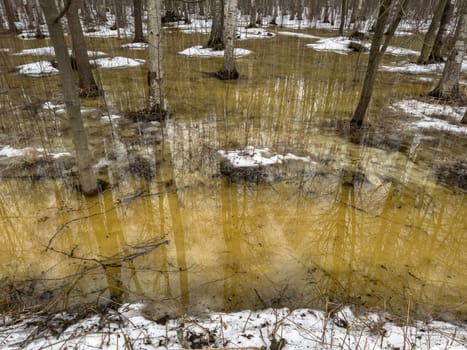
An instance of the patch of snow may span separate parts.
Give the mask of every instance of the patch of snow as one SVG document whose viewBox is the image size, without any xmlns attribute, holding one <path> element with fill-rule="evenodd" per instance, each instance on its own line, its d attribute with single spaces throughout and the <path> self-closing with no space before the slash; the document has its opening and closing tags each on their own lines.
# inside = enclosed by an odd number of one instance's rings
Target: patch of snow
<svg viewBox="0 0 467 350">
<path fill-rule="evenodd" d="M 241 27 L 237 29 L 236 37 L 241 40 L 250 39 L 271 38 L 275 36 L 275 34 L 262 28 L 241 28 Z"/>
<path fill-rule="evenodd" d="M 311 39 L 321 39 L 321 37 L 313 35 L 301 33 L 284 31 L 281 31 L 277 34 L 288 36 L 300 38 Z"/>
<path fill-rule="evenodd" d="M 454 107 L 446 105 L 432 104 L 411 99 L 412 100 L 404 100 L 393 104 L 393 107 L 397 108 L 409 115 L 419 119 L 412 122 L 412 126 L 418 128 L 426 128 L 442 130 L 450 132 L 467 134 L 467 127 L 453 124 L 448 121 L 441 119 L 435 117 L 438 116 L 445 116 L 451 119 L 455 122 L 459 122 L 462 118 L 467 108 L 467 107 Z"/>
<path fill-rule="evenodd" d="M 207 21 L 202 19 L 192 19 L 190 24 L 182 23 L 175 23 L 173 24 L 182 31 L 186 33 L 206 33 L 204 34 L 210 33 L 211 29 L 211 20 Z"/>
<path fill-rule="evenodd" d="M 439 73 L 443 71 L 444 67 L 444 63 L 431 64 L 425 65 L 421 65 L 413 63 L 409 63 L 401 65 L 393 66 L 381 66 L 380 69 L 385 71 L 394 72 L 405 73 L 416 74 Z M 467 60 L 464 60 L 462 64 L 461 70 L 466 72 L 467 68 Z"/>
<path fill-rule="evenodd" d="M 182 51 L 179 52 L 179 54 L 188 56 L 197 57 L 223 57 L 224 55 L 224 50 L 214 50 L 210 48 L 205 48 L 200 45 L 196 45 L 198 46 L 191 47 Z M 252 51 L 246 49 L 236 48 L 234 50 L 234 55 L 238 57 L 244 56 L 248 55 L 252 53 Z"/>
<path fill-rule="evenodd" d="M 95 315 L 73 323 L 71 316 L 62 312 L 54 317 L 54 322 L 71 323 L 62 333 L 56 334 L 46 330 L 42 336 L 37 336 L 34 321 L 42 321 L 38 316 L 24 317 L 18 322 L 0 320 L 0 346 L 5 346 L 10 350 L 27 350 L 49 348 L 53 349 L 68 348 L 87 350 L 99 348 L 114 349 L 129 347 L 135 349 L 173 349 L 201 347 L 202 344 L 211 348 L 271 348 L 272 342 L 283 343 L 283 349 L 350 349 L 375 350 L 403 348 L 462 350 L 467 339 L 467 326 L 434 321 L 430 322 L 415 321 L 409 326 L 401 326 L 390 322 L 383 317 L 372 314 L 355 316 L 349 308 L 345 308 L 330 316 L 322 311 L 307 309 L 290 310 L 286 308 L 226 313 L 211 312 L 203 317 L 188 316 L 170 320 L 164 325 L 143 317 L 143 304 L 125 304 L 117 312 L 111 311 L 103 318 Z"/>
<path fill-rule="evenodd" d="M 419 54 L 419 52 L 414 50 L 403 48 L 392 46 L 388 46 L 387 50 L 386 51 L 387 54 L 399 56 L 410 56 L 408 55 L 414 56 L 418 56 Z M 370 48 L 370 45 L 368 45 L 368 48 Z"/>
<path fill-rule="evenodd" d="M 297 160 L 301 161 L 310 162 L 310 158 L 296 156 L 290 153 L 283 155 L 271 153 L 268 148 L 259 149 L 252 146 L 249 146 L 242 150 L 230 151 L 218 150 L 218 154 L 223 158 L 224 158 L 234 167 L 254 167 L 265 166 L 275 164 L 279 164 L 287 160 Z"/>
<path fill-rule="evenodd" d="M 87 32 L 84 33 L 85 36 L 92 37 L 106 38 L 107 37 L 132 37 L 133 35 L 133 31 L 125 28 L 120 28 L 117 30 L 112 30 L 109 28 L 105 26 L 97 26 L 93 31 Z"/>
<path fill-rule="evenodd" d="M 11 51 L 10 48 L 0 48 L 0 52 L 9 53 Z"/>
<path fill-rule="evenodd" d="M 55 52 L 54 47 L 50 46 L 46 47 L 43 47 L 27 49 L 14 53 L 14 55 L 21 56 L 27 55 L 40 56 L 55 56 Z M 99 51 L 88 51 L 88 56 L 92 57 L 96 57 L 108 55 L 106 53 Z M 71 54 L 72 50 L 69 50 L 70 55 Z"/>
<path fill-rule="evenodd" d="M 47 76 L 59 74 L 59 70 L 52 65 L 51 62 L 43 60 L 45 61 L 40 61 L 36 62 L 17 66 L 18 72 L 20 74 L 36 77 Z"/>
<path fill-rule="evenodd" d="M 145 60 L 141 59 L 132 59 L 127 57 L 115 56 L 117 57 L 102 58 L 96 59 L 91 62 L 96 65 L 100 68 L 121 68 L 134 67 L 139 66 L 145 63 Z"/>
<path fill-rule="evenodd" d="M 107 122 L 119 119 L 121 118 L 121 116 L 113 114 L 109 114 L 111 115 L 103 115 L 101 118 L 102 121 L 106 121 Z"/>
<path fill-rule="evenodd" d="M 306 46 L 318 51 L 329 51 L 342 54 L 353 51 L 349 47 L 351 40 L 345 37 L 333 37 L 331 38 L 322 38 L 315 43 L 307 44 Z"/>
<path fill-rule="evenodd" d="M 42 157 L 46 155 L 50 156 L 54 159 L 58 159 L 62 157 L 67 157 L 72 156 L 72 154 L 68 152 L 56 152 L 58 153 L 51 152 L 47 152 L 42 148 L 36 148 L 36 149 L 28 147 L 27 148 L 19 149 L 7 145 L 0 149 L 0 157 L 3 157 L 10 158 L 23 156 L 28 150 L 33 150 L 37 152 L 40 157 Z"/>
<path fill-rule="evenodd" d="M 129 49 L 143 50 L 149 47 L 147 43 L 140 42 L 136 42 L 138 43 L 128 43 L 121 45 L 122 48 Z"/>
</svg>

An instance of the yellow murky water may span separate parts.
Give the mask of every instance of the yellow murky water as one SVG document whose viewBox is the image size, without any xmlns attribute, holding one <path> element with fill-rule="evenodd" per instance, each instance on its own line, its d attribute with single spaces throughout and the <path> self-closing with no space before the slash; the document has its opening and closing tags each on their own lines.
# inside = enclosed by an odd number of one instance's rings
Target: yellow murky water
<svg viewBox="0 0 467 350">
<path fill-rule="evenodd" d="M 82 103 L 96 109 L 85 116 L 95 159 L 116 154 L 120 162 L 115 168 L 100 170 L 99 175 L 115 186 L 97 197 L 85 200 L 63 180 L 4 177 L 0 181 L 0 276 L 18 281 L 32 280 L 30 288 L 45 298 L 59 294 L 61 303 L 73 304 L 94 300 L 147 300 L 161 303 L 173 313 L 210 309 L 227 310 L 283 304 L 291 307 L 323 306 L 327 301 L 363 305 L 403 314 L 410 308 L 424 315 L 466 317 L 465 293 L 467 285 L 467 204 L 464 190 L 437 181 L 437 169 L 465 158 L 466 136 L 411 131 L 404 117 L 385 106 L 401 98 L 416 96 L 430 89 L 427 83 L 399 75 L 382 73 L 368 120 L 372 127 L 355 136 L 345 126 L 357 101 L 365 66 L 365 56 L 315 52 L 305 47 L 308 40 L 281 36 L 270 39 L 239 42 L 237 46 L 254 50 L 253 55 L 237 60 L 241 78 L 238 82 L 220 82 L 204 74 L 219 69 L 221 59 L 183 57 L 177 51 L 206 41 L 206 36 L 180 33 L 174 30 L 167 34 L 165 57 L 167 99 L 174 118 L 165 127 L 163 140 L 148 137 L 147 125 L 135 125 L 124 121 L 102 122 L 101 114 L 117 114 L 143 107 L 146 99 L 144 67 L 118 70 L 98 70 L 98 78 L 106 92 L 105 98 Z M 23 106 L 31 102 L 60 99 L 56 76 L 44 79 L 20 77 L 7 71 L 6 66 L 35 61 L 30 57 L 3 55 L 2 77 L 10 89 L 1 95 L 3 133 L 0 145 L 42 147 L 55 151 L 71 150 L 65 117 L 58 115 L 38 118 Z M 273 177 L 264 182 L 234 181 L 220 174 L 216 149 L 240 149 L 248 145 L 270 148 L 273 152 L 311 157 L 312 162 L 290 162 L 275 170 Z M 134 154 L 144 155 L 153 162 L 154 177 L 148 180 L 129 174 L 126 170 Z M 145 51 L 118 50 L 121 41 L 92 39 L 89 47 L 122 56 L 145 58 Z M 25 47 L 44 46 L 45 42 L 27 42 L 3 38 L 2 45 L 17 51 Z M 388 62 L 404 58 L 387 57 Z"/>
</svg>

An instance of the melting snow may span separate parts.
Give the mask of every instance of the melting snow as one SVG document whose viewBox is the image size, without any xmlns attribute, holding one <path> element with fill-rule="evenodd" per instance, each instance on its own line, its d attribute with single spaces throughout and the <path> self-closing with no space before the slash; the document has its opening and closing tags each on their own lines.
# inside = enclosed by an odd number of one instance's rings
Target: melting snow
<svg viewBox="0 0 467 350">
<path fill-rule="evenodd" d="M 133 31 L 128 29 L 121 28 L 118 30 L 111 30 L 110 28 L 103 26 L 97 26 L 94 31 L 85 32 L 84 35 L 90 37 L 133 37 Z"/>
<path fill-rule="evenodd" d="M 179 54 L 188 56 L 199 57 L 223 57 L 224 55 L 224 50 L 214 50 L 210 48 L 205 48 L 200 45 L 196 45 L 198 46 L 191 47 L 182 51 L 179 52 Z M 248 55 L 252 53 L 252 51 L 246 49 L 236 48 L 234 50 L 234 55 L 238 57 L 244 56 Z"/>
<path fill-rule="evenodd" d="M 295 37 L 309 39 L 321 39 L 321 37 L 313 35 L 301 33 L 293 32 L 281 31 L 277 33 L 281 35 L 282 35 Z"/>
<path fill-rule="evenodd" d="M 268 148 L 259 149 L 252 146 L 247 146 L 244 150 L 228 151 L 220 150 L 218 151 L 219 155 L 227 160 L 232 166 L 237 167 L 254 167 L 265 166 L 275 164 L 279 164 L 287 160 L 297 160 L 301 161 L 310 162 L 310 159 L 305 157 L 300 157 L 289 153 L 285 155 L 275 154 L 271 153 Z"/>
<path fill-rule="evenodd" d="M 51 152 L 47 152 L 42 148 L 38 148 L 36 149 L 28 147 L 27 148 L 19 149 L 7 145 L 2 148 L 0 148 L 0 157 L 5 157 L 10 158 L 23 156 L 29 150 L 33 150 L 39 153 L 39 156 L 43 157 L 43 156 L 47 155 L 52 157 L 54 159 L 58 159 L 58 158 L 71 156 L 71 153 L 67 152 L 59 152 L 55 153 Z"/>
<path fill-rule="evenodd" d="M 92 63 L 96 64 L 99 68 L 119 68 L 134 67 L 142 65 L 145 61 L 142 59 L 133 59 L 125 57 L 116 56 L 116 57 L 105 58 L 101 58 L 93 60 Z"/>
<path fill-rule="evenodd" d="M 123 305 L 117 312 L 112 311 L 103 318 L 95 315 L 75 323 L 71 322 L 71 315 L 57 314 L 54 319 L 54 323 L 62 321 L 71 323 L 62 333 L 53 335 L 50 331 L 40 337 L 36 337 L 33 321 L 40 321 L 37 317 L 16 322 L 7 318 L 0 321 L 0 344 L 11 350 L 48 348 L 52 349 L 71 348 L 83 350 L 100 348 L 107 349 L 127 348 L 140 349 L 168 349 L 195 348 L 204 345 L 213 348 L 271 348 L 272 342 L 283 342 L 283 350 L 300 349 L 351 349 L 374 350 L 402 348 L 462 350 L 467 340 L 467 330 L 465 326 L 458 326 L 442 322 L 424 322 L 416 321 L 410 326 L 395 325 L 377 313 L 355 316 L 349 308 L 345 308 L 330 316 L 322 311 L 307 309 L 299 309 L 292 311 L 286 308 L 257 311 L 245 311 L 230 313 L 218 313 L 212 312 L 205 316 L 197 318 L 188 316 L 170 320 L 164 325 L 155 322 L 144 317 L 141 311 L 144 306 L 140 304 Z M 29 336 L 34 340 L 21 344 Z"/>
<path fill-rule="evenodd" d="M 25 49 L 19 52 L 17 52 L 13 55 L 23 56 L 25 55 L 42 56 L 55 56 L 55 51 L 53 47 L 51 46 L 47 46 L 49 47 L 41 47 L 37 48 Z M 91 57 L 105 56 L 107 54 L 106 53 L 99 51 L 88 51 L 88 55 Z M 70 55 L 71 54 L 71 50 L 69 50 Z"/>
<path fill-rule="evenodd" d="M 411 99 L 412 100 L 404 100 L 393 104 L 393 107 L 397 108 L 409 115 L 419 119 L 412 122 L 412 126 L 420 128 L 428 128 L 439 129 L 451 132 L 460 133 L 467 133 L 467 127 L 453 124 L 448 121 L 436 118 L 436 116 L 445 116 L 451 119 L 455 122 L 459 122 L 462 118 L 467 108 L 467 107 L 454 107 L 446 105 L 432 104 Z"/>
<path fill-rule="evenodd" d="M 40 61 L 32 63 L 17 66 L 18 72 L 24 75 L 36 77 L 54 75 L 58 74 L 59 70 L 52 65 L 51 62 L 43 60 L 45 61 Z"/>
<path fill-rule="evenodd" d="M 148 43 L 141 42 L 138 42 L 134 43 L 128 43 L 121 45 L 122 48 L 129 49 L 143 50 L 147 48 L 148 48 Z"/>
</svg>

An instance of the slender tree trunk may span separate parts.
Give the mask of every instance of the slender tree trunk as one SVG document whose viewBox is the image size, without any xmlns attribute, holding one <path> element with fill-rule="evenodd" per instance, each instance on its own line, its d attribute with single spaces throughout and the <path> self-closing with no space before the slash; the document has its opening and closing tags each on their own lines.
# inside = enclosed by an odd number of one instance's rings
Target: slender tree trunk
<svg viewBox="0 0 467 350">
<path fill-rule="evenodd" d="M 428 30 L 425 36 L 421 52 L 419 57 L 416 63 L 423 64 L 429 64 L 429 58 L 433 48 L 435 42 L 436 36 L 437 31 L 439 30 L 441 19 L 443 15 L 446 4 L 449 0 L 439 0 L 436 6 L 433 17 Z"/>
<path fill-rule="evenodd" d="M 224 66 L 217 74 L 218 77 L 223 80 L 234 80 L 239 78 L 239 74 L 235 66 L 234 50 L 235 34 L 237 19 L 237 0 L 226 0 L 225 6 L 224 39 L 225 43 L 224 58 Z"/>
<path fill-rule="evenodd" d="M 133 0 L 134 22 L 134 42 L 145 42 L 144 35 L 143 36 L 142 15 L 143 11 L 142 0 Z"/>
<path fill-rule="evenodd" d="M 162 60 L 163 54 L 162 50 L 161 9 L 161 0 L 147 0 L 148 12 L 148 41 L 149 47 L 148 52 L 149 56 L 148 63 L 148 75 L 149 95 L 148 108 L 149 112 L 158 114 L 162 117 L 165 109 L 163 87 L 163 73 Z"/>
<path fill-rule="evenodd" d="M 250 28 L 255 28 L 257 27 L 256 23 L 257 11 L 255 0 L 250 0 L 250 7 L 249 12 L 250 14 L 249 23 L 247 27 Z"/>
<path fill-rule="evenodd" d="M 82 0 L 72 0 L 69 8 L 66 14 L 72 40 L 73 57 L 75 58 L 77 67 L 79 80 L 80 96 L 85 97 L 95 97 L 99 95 L 99 89 L 94 79 L 91 68 L 87 51 L 87 47 L 83 33 L 82 27 L 79 19 L 78 12 Z"/>
<path fill-rule="evenodd" d="M 462 124 L 467 124 L 467 110 L 466 110 L 463 117 L 461 121 Z"/>
<path fill-rule="evenodd" d="M 462 64 L 466 48 L 467 32 L 467 1 L 463 3 L 463 7 L 459 13 L 459 18 L 455 35 L 455 42 L 444 68 L 442 76 L 438 84 L 428 95 L 445 99 L 455 98 L 459 97 L 459 81 Z"/>
<path fill-rule="evenodd" d="M 17 28 L 15 23 L 16 19 L 16 16 L 11 3 L 10 4 L 10 0 L 3 0 L 6 15 L 8 24 L 9 32 L 16 34 L 20 32 Z"/>
<path fill-rule="evenodd" d="M 408 4 L 409 0 L 383 0 L 379 7 L 378 16 L 375 26 L 375 30 L 370 51 L 368 64 L 360 99 L 350 124 L 355 127 L 361 127 L 372 96 L 376 79 L 379 64 L 396 30 L 398 25 L 404 14 Z M 391 11 L 391 6 L 399 6 L 396 16 L 386 32 L 386 37 L 383 44 L 384 31 Z"/>
<path fill-rule="evenodd" d="M 454 6 L 454 0 L 448 0 L 444 9 L 443 14 L 439 28 L 433 47 L 431 54 L 430 52 L 429 62 L 443 62 L 445 58 L 444 59 L 445 51 L 445 42 L 449 32 L 449 27 L 451 19 L 453 14 Z"/>
<path fill-rule="evenodd" d="M 223 0 L 213 0 L 212 7 L 212 23 L 210 36 L 207 45 L 207 47 L 211 48 L 215 50 L 223 50 L 225 47 L 223 35 L 223 21 L 224 5 Z"/>
<path fill-rule="evenodd" d="M 345 25 L 345 21 L 347 16 L 347 0 L 342 0 L 341 5 L 341 16 L 339 28 L 339 35 L 342 36 L 344 32 Z"/>
<path fill-rule="evenodd" d="M 91 155 L 88 146 L 87 134 L 84 128 L 80 107 L 80 101 L 77 94 L 74 82 L 72 69 L 63 31 L 60 21 L 58 17 L 58 12 L 54 0 L 40 0 L 40 4 L 44 12 L 52 43 L 54 47 L 60 73 L 60 76 L 66 109 L 70 122 L 72 138 L 75 150 L 79 174 L 79 178 L 82 191 L 85 195 L 92 195 L 98 192 L 97 182 L 93 171 Z"/>
</svg>

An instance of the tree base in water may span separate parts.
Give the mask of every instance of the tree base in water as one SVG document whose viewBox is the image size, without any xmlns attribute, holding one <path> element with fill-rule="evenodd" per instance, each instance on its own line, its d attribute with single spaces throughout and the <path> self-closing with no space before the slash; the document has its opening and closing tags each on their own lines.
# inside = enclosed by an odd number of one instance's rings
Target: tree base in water
<svg viewBox="0 0 467 350">
<path fill-rule="evenodd" d="M 237 70 L 235 69 L 231 71 L 230 71 L 223 69 L 216 73 L 216 77 L 220 79 L 221 80 L 235 80 L 239 78 L 239 74 Z"/>
<path fill-rule="evenodd" d="M 132 112 L 128 112 L 124 115 L 130 119 L 134 122 L 149 121 L 162 121 L 167 119 L 171 116 L 168 111 L 161 108 L 158 105 L 152 108 L 146 108 L 138 111 Z"/>
</svg>

